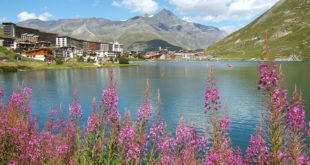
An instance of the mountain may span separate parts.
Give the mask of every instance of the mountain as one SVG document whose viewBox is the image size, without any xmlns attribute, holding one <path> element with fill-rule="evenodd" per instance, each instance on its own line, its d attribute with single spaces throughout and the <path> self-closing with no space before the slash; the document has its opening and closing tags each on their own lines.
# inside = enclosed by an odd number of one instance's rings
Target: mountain
<svg viewBox="0 0 310 165">
<path fill-rule="evenodd" d="M 224 59 L 246 60 L 253 59 L 259 59 L 261 54 L 266 34 L 268 37 L 268 44 L 271 51 L 271 57 L 278 60 L 283 59 L 289 59 L 293 55 L 300 60 L 310 60 L 310 0 L 280 0 L 270 9 L 251 23 L 243 28 L 235 32 L 208 48 L 207 53 L 216 57 Z"/>
<path fill-rule="evenodd" d="M 107 42 L 110 42 L 116 40 L 125 45 L 125 47 L 134 50 L 146 47 L 136 47 L 133 45 L 137 45 L 141 46 L 141 42 L 146 42 L 154 40 L 162 40 L 164 44 L 166 42 L 173 46 L 180 47 L 186 49 L 195 49 L 204 48 L 218 41 L 226 36 L 225 32 L 218 29 L 218 28 L 185 21 L 179 18 L 173 13 L 165 9 L 164 9 L 155 15 L 151 16 L 137 16 L 127 20 L 121 21 L 114 21 L 102 18 L 67 19 L 53 20 L 51 21 L 29 20 L 23 22 L 19 22 L 18 25 L 27 27 L 36 28 L 44 31 L 53 32 L 78 38 L 88 40 Z M 147 46 L 147 44 L 143 44 L 142 45 Z M 163 44 L 162 48 L 165 48 Z"/>
<path fill-rule="evenodd" d="M 169 43 L 163 40 L 157 39 L 153 39 L 155 40 L 145 41 L 140 41 L 133 43 L 129 48 L 128 46 L 128 50 L 134 50 L 138 49 L 139 50 L 143 50 L 143 53 L 145 53 L 149 51 L 158 51 L 159 49 L 159 47 L 164 48 L 166 48 L 172 51 L 182 50 L 182 48 L 177 46 L 172 45 Z"/>
</svg>

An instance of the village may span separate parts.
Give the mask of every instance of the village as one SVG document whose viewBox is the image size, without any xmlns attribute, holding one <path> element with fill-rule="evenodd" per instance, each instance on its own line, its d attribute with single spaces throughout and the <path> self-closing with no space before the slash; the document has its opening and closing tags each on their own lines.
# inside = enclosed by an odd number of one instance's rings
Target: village
<svg viewBox="0 0 310 165">
<path fill-rule="evenodd" d="M 2 22 L 3 30 L 3 35 L 0 35 L 0 45 L 7 48 L 26 57 L 42 61 L 46 61 L 48 62 L 53 61 L 58 58 L 64 61 L 67 61 L 75 59 L 80 61 L 98 63 L 110 61 L 116 61 L 116 59 L 122 56 L 132 59 L 155 60 L 175 60 L 179 61 L 184 60 L 208 60 L 212 58 L 211 56 L 205 56 L 203 51 L 186 50 L 172 51 L 165 49 L 158 48 L 158 51 L 150 51 L 146 52 L 138 51 L 134 51 L 124 52 L 124 45 L 116 41 L 106 43 L 94 41 L 90 41 L 74 38 L 70 36 L 60 35 L 56 33 L 45 32 L 35 29 L 19 26 L 10 22 Z"/>
</svg>

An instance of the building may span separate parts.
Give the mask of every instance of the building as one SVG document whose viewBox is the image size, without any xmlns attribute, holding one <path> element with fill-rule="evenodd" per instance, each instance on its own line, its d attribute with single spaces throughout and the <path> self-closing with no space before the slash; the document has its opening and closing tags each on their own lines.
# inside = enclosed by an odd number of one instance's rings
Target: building
<svg viewBox="0 0 310 165">
<path fill-rule="evenodd" d="M 100 43 L 96 42 L 94 42 L 90 41 L 89 44 L 89 50 L 94 51 L 92 52 L 99 51 L 100 51 Z"/>
<path fill-rule="evenodd" d="M 123 53 L 123 45 L 118 43 L 119 42 L 115 41 L 114 42 L 109 44 L 109 51 L 112 52 L 117 52 L 121 54 Z"/>
<path fill-rule="evenodd" d="M 107 43 L 101 43 L 100 46 L 100 51 L 107 52 L 109 51 L 109 44 Z"/>
<path fill-rule="evenodd" d="M 71 38 L 67 36 L 58 36 L 57 38 L 56 36 L 56 40 L 55 44 L 56 42 L 56 47 L 61 48 L 67 47 L 71 47 Z"/>
<path fill-rule="evenodd" d="M 72 47 L 76 50 L 81 50 L 82 48 L 82 41 L 78 39 L 74 38 L 71 38 L 71 47 Z"/>
<path fill-rule="evenodd" d="M 5 36 L 1 37 L 0 35 L 0 46 L 6 47 L 9 48 L 13 47 L 14 43 L 14 41 L 15 39 L 11 37 L 3 37 Z"/>
<path fill-rule="evenodd" d="M 42 41 L 46 42 L 50 42 L 51 44 L 55 45 L 55 40 L 58 34 L 54 33 L 43 32 L 37 29 L 35 29 L 19 26 L 13 23 L 9 22 L 4 22 L 3 24 L 2 22 L 3 28 L 3 34 L 11 37 L 22 38 L 22 36 L 25 40 L 28 37 L 32 37 L 29 35 L 38 36 L 37 42 Z"/>
<path fill-rule="evenodd" d="M 82 41 L 82 48 L 84 51 L 88 51 L 89 49 L 89 42 L 87 41 Z"/>
<path fill-rule="evenodd" d="M 29 42 L 25 42 L 21 39 L 15 39 L 14 42 L 13 46 L 11 48 L 15 50 L 15 52 L 23 53 L 21 52 L 26 51 L 31 50 L 36 48 L 36 43 Z"/>
<path fill-rule="evenodd" d="M 28 51 L 25 52 L 25 54 L 28 58 L 32 58 L 37 60 L 44 61 L 53 60 L 54 56 L 53 58 L 53 50 L 49 48 L 39 48 L 41 49 L 36 49 Z"/>
<path fill-rule="evenodd" d="M 25 33 L 21 35 L 21 41 L 23 42 L 38 43 L 39 43 L 39 36 L 34 34 L 31 34 Z"/>
<path fill-rule="evenodd" d="M 56 40 L 55 40 L 58 35 L 57 33 L 52 33 L 39 31 L 39 39 L 40 41 L 49 42 L 53 45 L 56 45 Z"/>
<path fill-rule="evenodd" d="M 3 31 L 4 35 L 11 36 L 9 37 L 14 37 L 21 38 L 22 34 L 26 34 L 25 33 L 37 35 L 39 36 L 39 30 L 35 29 L 29 28 L 18 26 L 16 24 L 8 22 L 4 22 L 3 24 L 2 22 L 3 27 Z"/>
</svg>

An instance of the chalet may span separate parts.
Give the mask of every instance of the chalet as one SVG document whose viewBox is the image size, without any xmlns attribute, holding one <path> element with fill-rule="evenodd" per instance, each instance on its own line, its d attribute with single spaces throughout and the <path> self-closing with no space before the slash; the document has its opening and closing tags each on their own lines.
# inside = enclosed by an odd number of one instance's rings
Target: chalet
<svg viewBox="0 0 310 165">
<path fill-rule="evenodd" d="M 39 48 L 41 49 L 36 49 L 28 51 L 25 52 L 25 54 L 28 58 L 32 58 L 37 60 L 44 61 L 52 60 L 53 58 L 53 50 L 49 48 Z"/>
</svg>

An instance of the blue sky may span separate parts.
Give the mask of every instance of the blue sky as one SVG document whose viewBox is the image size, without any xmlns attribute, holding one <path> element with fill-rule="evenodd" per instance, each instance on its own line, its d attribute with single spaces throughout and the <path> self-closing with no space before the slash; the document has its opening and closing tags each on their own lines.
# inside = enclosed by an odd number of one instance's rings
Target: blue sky
<svg viewBox="0 0 310 165">
<path fill-rule="evenodd" d="M 105 18 L 113 20 L 125 20 L 138 15 L 143 15 L 146 13 L 150 15 L 158 13 L 161 9 L 165 8 L 173 12 L 182 19 L 189 21 L 217 27 L 230 33 L 246 25 L 274 5 L 279 0 L 1 0 L 0 13 L 0 22 L 17 22 L 29 19 L 53 20 L 71 18 L 88 18 L 90 17 Z"/>
</svg>

